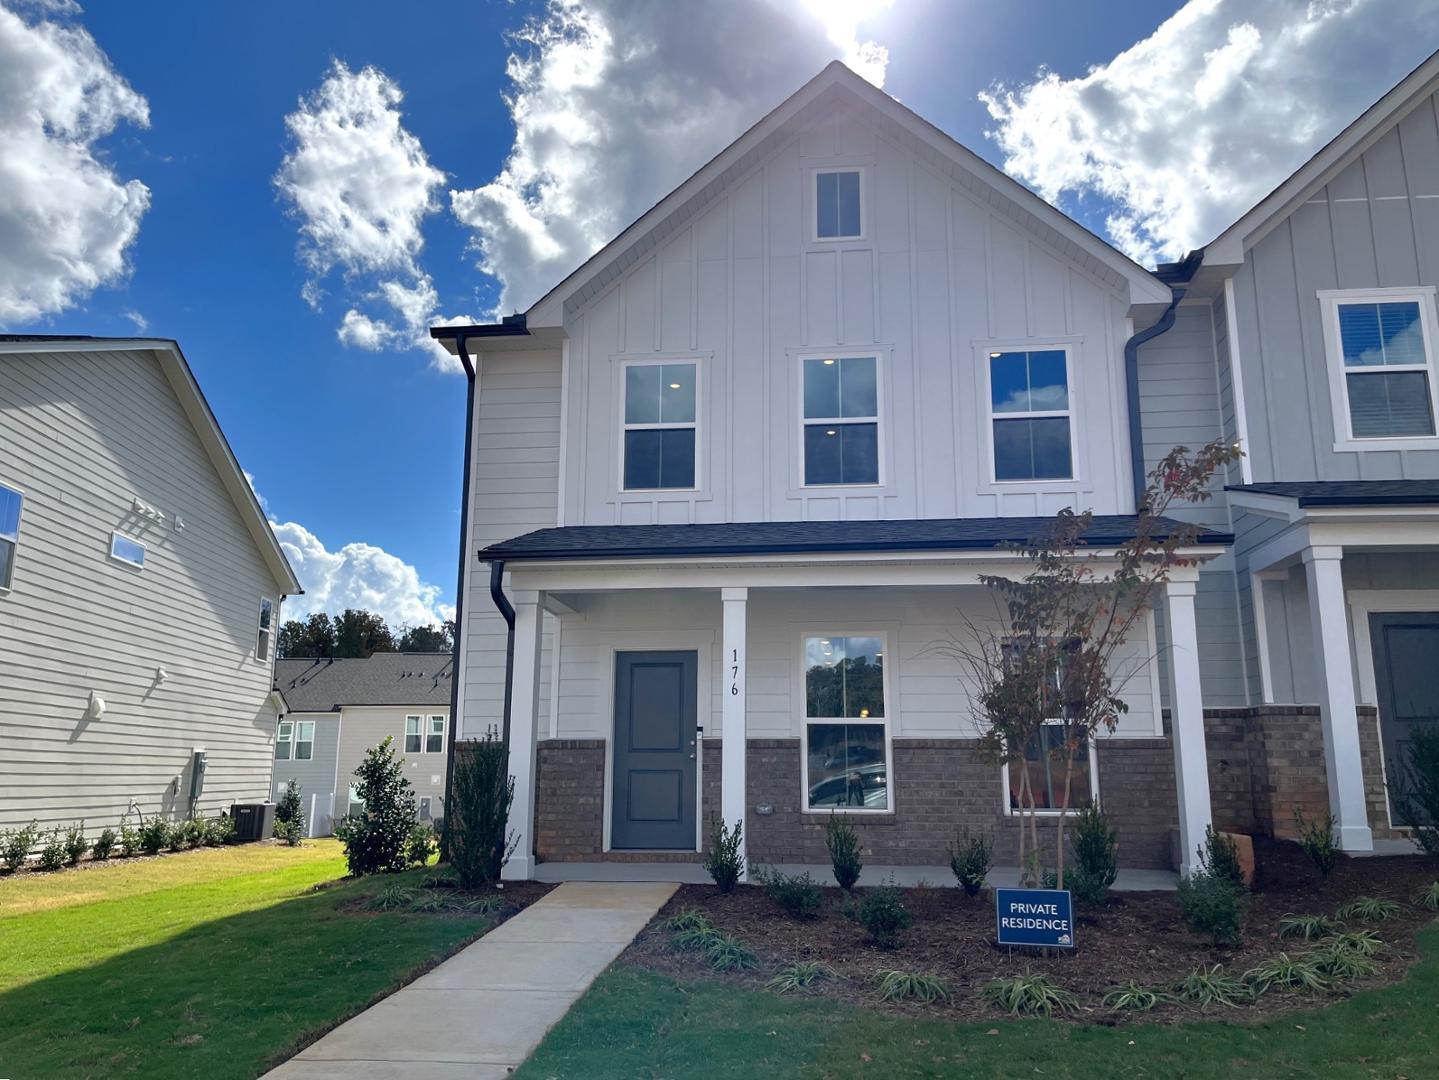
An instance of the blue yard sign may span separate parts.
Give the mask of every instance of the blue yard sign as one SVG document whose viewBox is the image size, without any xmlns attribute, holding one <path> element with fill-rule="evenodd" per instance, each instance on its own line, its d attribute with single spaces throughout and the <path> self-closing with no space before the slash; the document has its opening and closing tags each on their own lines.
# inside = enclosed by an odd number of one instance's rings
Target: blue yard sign
<svg viewBox="0 0 1439 1080">
<path fill-rule="evenodd" d="M 1036 946 L 1070 948 L 1075 946 L 1070 891 L 1062 890 L 996 888 L 997 944 L 1012 946 Z"/>
</svg>

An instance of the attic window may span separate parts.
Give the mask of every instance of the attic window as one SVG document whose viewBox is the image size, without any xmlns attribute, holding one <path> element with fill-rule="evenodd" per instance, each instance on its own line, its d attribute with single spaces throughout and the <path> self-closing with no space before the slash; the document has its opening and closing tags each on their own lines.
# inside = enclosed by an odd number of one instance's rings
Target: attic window
<svg viewBox="0 0 1439 1080">
<path fill-rule="evenodd" d="M 862 173 L 857 170 L 820 170 L 815 173 L 816 240 L 856 239 L 862 237 Z"/>
</svg>

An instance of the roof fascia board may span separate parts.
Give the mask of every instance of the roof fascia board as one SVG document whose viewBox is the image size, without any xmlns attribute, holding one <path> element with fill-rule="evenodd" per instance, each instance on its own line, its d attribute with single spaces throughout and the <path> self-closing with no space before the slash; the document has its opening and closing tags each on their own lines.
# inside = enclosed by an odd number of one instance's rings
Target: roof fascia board
<svg viewBox="0 0 1439 1080">
<path fill-rule="evenodd" d="M 1416 107 L 1439 89 L 1439 51 L 1436 51 L 1315 154 L 1204 249 L 1206 266 L 1240 266 L 1246 253 L 1299 207 L 1377 142 Z"/>
</svg>

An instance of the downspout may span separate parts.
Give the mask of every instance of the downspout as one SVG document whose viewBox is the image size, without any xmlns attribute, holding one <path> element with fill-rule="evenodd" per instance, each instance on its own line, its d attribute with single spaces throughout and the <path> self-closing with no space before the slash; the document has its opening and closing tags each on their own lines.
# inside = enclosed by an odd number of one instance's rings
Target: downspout
<svg viewBox="0 0 1439 1080">
<path fill-rule="evenodd" d="M 1183 288 L 1171 288 L 1172 300 L 1156 323 L 1130 337 L 1124 347 L 1130 441 L 1130 453 L 1136 511 L 1142 512 L 1147 508 L 1142 501 L 1147 490 L 1140 397 L 1138 350 L 1141 345 L 1167 332 L 1175 323 L 1177 306 L 1187 291 Z"/>
<path fill-rule="evenodd" d="M 464 459 L 455 610 L 451 673 L 452 683 L 443 810 L 447 824 L 449 819 L 448 800 L 451 791 L 454 767 L 461 687 L 460 682 L 460 648 L 464 615 L 464 608 L 471 484 L 471 465 L 476 379 L 475 368 L 467 350 L 466 337 L 461 334 L 456 337 L 457 352 L 467 377 L 467 405 L 465 419 Z"/>
<path fill-rule="evenodd" d="M 507 624 L 504 693 L 502 716 L 502 741 L 508 755 L 511 726 L 511 699 L 514 669 L 515 622 L 515 610 L 503 591 L 503 577 L 505 565 L 503 560 L 494 560 L 490 566 L 490 591 L 492 599 Z"/>
</svg>

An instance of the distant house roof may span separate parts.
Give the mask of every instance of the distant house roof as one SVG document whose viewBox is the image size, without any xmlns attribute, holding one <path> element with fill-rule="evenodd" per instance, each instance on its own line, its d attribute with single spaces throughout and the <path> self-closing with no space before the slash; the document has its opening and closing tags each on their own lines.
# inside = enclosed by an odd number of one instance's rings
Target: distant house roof
<svg viewBox="0 0 1439 1080">
<path fill-rule="evenodd" d="M 1225 490 L 1294 499 L 1300 507 L 1339 507 L 1425 505 L 1439 505 L 1439 480 L 1371 480 L 1367 481 L 1328 481 L 1257 483 L 1228 486 Z"/>
<path fill-rule="evenodd" d="M 895 520 L 799 521 L 704 524 L 609 526 L 576 526 L 542 529 L 489 546 L 478 553 L 484 561 L 596 558 L 625 558 L 865 552 L 950 551 L 984 550 L 1029 541 L 1053 523 L 1052 517 Z M 1085 540 L 1090 547 L 1115 546 L 1133 538 L 1138 518 L 1133 515 L 1096 516 Z M 1196 538 L 1197 544 L 1222 545 L 1233 541 L 1230 535 L 1201 529 Z M 1168 535 L 1181 524 L 1161 519 L 1160 536 Z"/>
<path fill-rule="evenodd" d="M 282 696 L 289 712 L 333 712 L 344 706 L 449 706 L 451 699 L 453 659 L 449 653 L 417 653 L 377 652 L 366 658 L 328 659 L 276 659 L 274 672 L 275 688 Z"/>
</svg>

